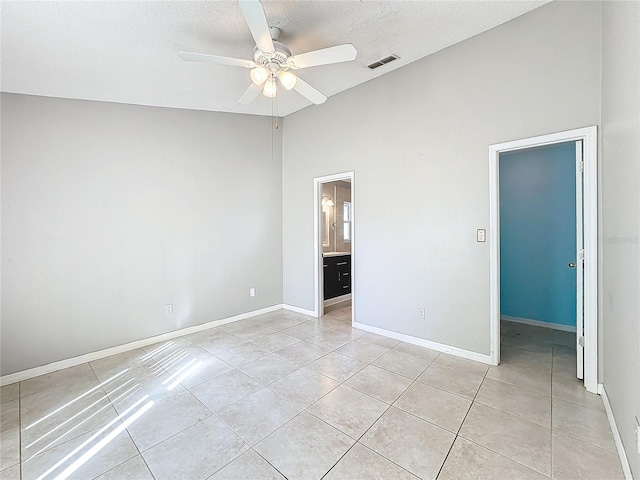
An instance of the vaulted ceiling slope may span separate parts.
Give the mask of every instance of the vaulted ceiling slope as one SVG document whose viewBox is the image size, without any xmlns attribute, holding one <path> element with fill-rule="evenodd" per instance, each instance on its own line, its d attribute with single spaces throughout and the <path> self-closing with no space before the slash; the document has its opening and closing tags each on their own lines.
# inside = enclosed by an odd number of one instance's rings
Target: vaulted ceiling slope
<svg viewBox="0 0 640 480">
<path fill-rule="evenodd" d="M 295 91 L 282 91 L 274 102 L 262 95 L 250 105 L 237 102 L 250 83 L 249 71 L 243 68 L 182 61 L 178 56 L 180 50 L 251 59 L 254 42 L 237 1 L 88 1 L 1 1 L 1 90 L 5 92 L 167 107 L 253 114 L 286 116 L 311 104 Z M 280 38 L 295 54 L 350 42 L 358 49 L 358 58 L 353 62 L 315 67 L 299 71 L 300 77 L 329 97 L 485 31 L 545 4 L 548 0 L 524 1 L 267 1 L 263 2 L 268 23 L 283 30 Z M 374 71 L 366 65 L 394 53 L 401 58 Z"/>
</svg>

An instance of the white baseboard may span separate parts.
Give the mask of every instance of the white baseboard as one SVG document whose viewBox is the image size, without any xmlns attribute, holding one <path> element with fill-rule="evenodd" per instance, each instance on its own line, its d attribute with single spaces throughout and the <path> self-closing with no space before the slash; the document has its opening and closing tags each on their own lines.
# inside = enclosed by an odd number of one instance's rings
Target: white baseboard
<svg viewBox="0 0 640 480">
<path fill-rule="evenodd" d="M 501 315 L 499 319 L 506 321 L 534 326 L 576 333 L 576 327 L 557 324 L 535 320 L 509 316 Z"/>
<path fill-rule="evenodd" d="M 614 439 L 614 440 L 622 466 L 623 471 L 626 480 L 633 480 L 629 462 L 620 436 L 606 391 L 606 390 L 603 384 L 598 384 L 598 392 L 601 396 L 607 415 Z"/>
<path fill-rule="evenodd" d="M 85 363 L 139 348 L 156 343 L 205 330 L 214 327 L 249 318 L 274 311 L 282 309 L 283 305 L 279 304 L 213 321 L 202 324 L 166 333 L 136 341 L 59 361 L 6 375 L 0 377 L 0 386 L 7 385 Z"/>
<path fill-rule="evenodd" d="M 313 310 L 309 310 L 298 307 L 291 305 L 285 304 L 280 305 L 283 309 L 292 311 L 298 313 L 314 317 L 316 316 L 316 314 Z"/>
<path fill-rule="evenodd" d="M 341 296 L 332 298 L 323 302 L 324 307 L 330 306 L 346 301 L 351 300 L 352 296 L 352 294 L 347 294 Z"/>
<path fill-rule="evenodd" d="M 354 322 L 353 327 L 359 329 L 374 333 L 412 344 L 432 349 L 438 351 L 490 365 L 494 365 L 491 361 L 491 356 L 478 353 L 443 344 L 412 336 L 377 327 L 365 324 Z"/>
</svg>

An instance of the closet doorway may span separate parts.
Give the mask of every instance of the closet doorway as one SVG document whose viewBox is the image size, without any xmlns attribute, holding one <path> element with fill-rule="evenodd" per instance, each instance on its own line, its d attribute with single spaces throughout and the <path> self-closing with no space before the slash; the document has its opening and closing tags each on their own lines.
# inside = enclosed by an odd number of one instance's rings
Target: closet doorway
<svg viewBox="0 0 640 480">
<path fill-rule="evenodd" d="M 519 140 L 489 146 L 490 188 L 490 269 L 491 351 L 492 363 L 497 365 L 500 361 L 501 271 L 501 257 L 500 156 L 506 157 L 516 152 L 526 152 L 555 145 L 570 144 L 575 150 L 575 182 L 576 238 L 575 255 L 568 258 L 565 268 L 570 268 L 576 277 L 576 302 L 575 306 L 576 324 L 575 344 L 577 353 L 576 364 L 576 377 L 584 380 L 584 385 L 589 392 L 597 394 L 597 337 L 598 333 L 597 316 L 597 176 L 597 131 L 595 126 Z"/>
</svg>

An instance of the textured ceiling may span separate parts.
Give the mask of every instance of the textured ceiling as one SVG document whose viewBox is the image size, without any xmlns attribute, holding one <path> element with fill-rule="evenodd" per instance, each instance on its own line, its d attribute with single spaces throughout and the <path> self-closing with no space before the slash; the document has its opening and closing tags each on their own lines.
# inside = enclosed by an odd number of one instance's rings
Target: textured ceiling
<svg viewBox="0 0 640 480">
<path fill-rule="evenodd" d="M 249 106 L 237 102 L 250 83 L 249 69 L 183 61 L 177 56 L 180 50 L 251 59 L 254 42 L 236 1 L 77 1 L 61 2 L 1 1 L 1 90 L 7 92 L 191 109 L 270 115 L 275 106 L 277 115 L 283 116 L 309 106 L 310 102 L 294 91 L 280 90 L 275 104 L 261 95 Z M 350 42 L 359 50 L 355 62 L 315 67 L 297 71 L 299 76 L 329 97 L 503 23 L 542 5 L 548 1 L 268 1 L 262 1 L 269 24 L 283 29 L 280 38 L 295 54 Z M 401 59 L 374 71 L 365 66 L 390 54 L 397 54 Z"/>
</svg>

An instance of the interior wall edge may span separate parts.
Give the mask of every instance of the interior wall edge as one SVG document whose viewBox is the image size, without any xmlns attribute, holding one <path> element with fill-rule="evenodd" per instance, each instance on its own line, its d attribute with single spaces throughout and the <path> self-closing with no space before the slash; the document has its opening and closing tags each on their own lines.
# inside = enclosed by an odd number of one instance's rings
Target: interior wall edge
<svg viewBox="0 0 640 480">
<path fill-rule="evenodd" d="M 620 459 L 623 471 L 626 480 L 633 480 L 629 462 L 616 422 L 606 391 L 605 384 L 599 384 L 599 393 L 601 396 L 613 436 L 615 445 Z"/>
</svg>

